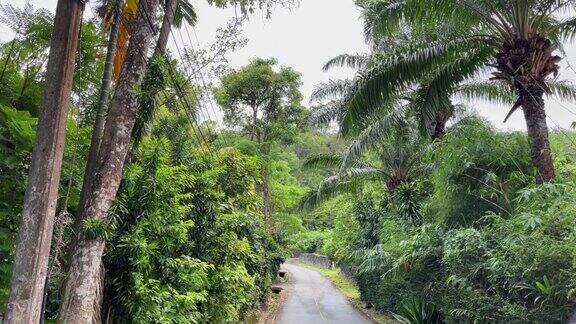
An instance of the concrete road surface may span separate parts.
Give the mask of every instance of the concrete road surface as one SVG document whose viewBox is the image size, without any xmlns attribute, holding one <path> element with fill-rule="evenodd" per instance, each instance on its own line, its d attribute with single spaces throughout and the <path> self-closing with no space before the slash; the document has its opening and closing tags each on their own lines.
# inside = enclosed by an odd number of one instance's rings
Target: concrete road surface
<svg viewBox="0 0 576 324">
<path fill-rule="evenodd" d="M 286 289 L 287 297 L 280 310 L 276 323 L 285 324 L 346 323 L 362 324 L 374 323 L 357 311 L 337 289 L 332 285 L 331 281 L 314 271 L 292 264 L 286 263 L 282 265 L 282 269 L 288 272 L 288 283 L 283 287 Z"/>
</svg>

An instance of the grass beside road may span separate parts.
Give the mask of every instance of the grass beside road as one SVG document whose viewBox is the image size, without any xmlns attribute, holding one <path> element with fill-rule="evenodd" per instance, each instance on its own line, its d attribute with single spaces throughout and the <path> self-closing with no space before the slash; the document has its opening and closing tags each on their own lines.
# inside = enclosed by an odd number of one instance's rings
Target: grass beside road
<svg viewBox="0 0 576 324">
<path fill-rule="evenodd" d="M 397 324 L 399 322 L 388 316 L 373 309 L 366 309 L 363 304 L 360 298 L 360 293 L 355 283 L 343 276 L 338 268 L 322 268 L 299 260 L 295 263 L 305 268 L 318 272 L 330 280 L 342 293 L 350 302 L 354 307 L 377 323 L 386 324 Z"/>
<path fill-rule="evenodd" d="M 338 268 L 325 268 L 319 267 L 300 261 L 299 264 L 300 265 L 311 270 L 318 272 L 330 280 L 348 299 L 352 301 L 356 301 L 360 302 L 360 293 L 356 285 L 352 282 L 343 276 Z"/>
</svg>

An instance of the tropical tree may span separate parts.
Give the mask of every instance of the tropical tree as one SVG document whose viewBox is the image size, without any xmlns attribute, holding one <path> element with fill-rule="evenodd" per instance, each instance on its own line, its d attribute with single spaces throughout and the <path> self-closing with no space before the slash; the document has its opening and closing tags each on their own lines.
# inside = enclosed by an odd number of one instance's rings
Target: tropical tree
<svg viewBox="0 0 576 324">
<path fill-rule="evenodd" d="M 38 102 L 41 96 L 41 81 L 39 77 L 42 73 L 47 60 L 50 46 L 50 39 L 53 28 L 54 15 L 44 9 L 36 9 L 30 4 L 25 5 L 22 10 L 9 4 L 0 5 L 0 23 L 9 28 L 15 33 L 15 37 L 1 49 L 3 57 L 0 61 L 0 91 L 1 103 L 22 110 L 29 110 L 35 117 L 38 113 Z"/>
<path fill-rule="evenodd" d="M 84 191 L 83 199 L 80 203 L 77 217 L 80 221 L 80 225 L 76 234 L 73 250 L 71 256 L 59 317 L 62 323 L 87 323 L 99 318 L 99 306 L 101 295 L 100 283 L 101 259 L 105 244 L 105 240 L 103 236 L 96 237 L 90 236 L 86 230 L 88 224 L 105 223 L 108 211 L 117 192 L 121 177 L 124 160 L 128 147 L 137 109 L 137 94 L 132 90 L 142 82 L 147 61 L 147 57 L 143 56 L 152 40 L 152 32 L 149 27 L 149 22 L 144 14 L 140 14 L 136 19 L 134 29 L 118 83 L 107 117 L 97 157 L 97 163 L 94 172 L 97 176 Z M 147 0 L 139 3 L 141 11 L 153 16 L 157 10 L 158 0 Z"/>
<path fill-rule="evenodd" d="M 56 209 L 64 148 L 66 121 L 70 103 L 68 99 L 71 94 L 75 60 L 78 42 L 80 19 L 83 9 L 83 4 L 78 2 L 59 1 L 57 6 L 46 73 L 46 81 L 39 112 L 37 130 L 30 166 L 29 166 L 27 187 L 22 210 L 18 241 L 16 247 L 10 283 L 10 293 L 4 323 L 39 322 L 40 312 L 49 256 L 52 232 Z"/>
<path fill-rule="evenodd" d="M 366 29 L 371 34 L 389 35 L 405 24 L 409 26 L 433 26 L 438 31 L 432 41 L 425 40 L 406 48 L 402 48 L 355 78 L 353 88 L 346 98 L 349 107 L 344 120 L 363 115 L 366 110 L 379 106 L 389 98 L 390 93 L 408 83 L 415 81 L 423 72 L 441 68 L 443 62 L 451 62 L 446 74 L 459 73 L 461 80 L 480 75 L 490 67 L 495 69 L 492 80 L 503 82 L 515 93 L 515 100 L 509 115 L 519 108 L 523 109 L 531 145 L 532 159 L 538 171 L 536 182 L 548 182 L 554 179 L 555 172 L 549 143 L 544 104 L 544 94 L 561 94 L 551 86 L 550 76 L 558 74 L 558 63 L 561 58 L 555 54 L 556 50 L 562 51 L 562 41 L 573 35 L 576 27 L 573 17 L 562 20 L 554 15 L 559 11 L 575 7 L 575 1 L 521 0 L 500 1 L 494 0 L 470 1 L 440 0 L 428 1 L 415 0 L 399 1 L 377 0 L 366 4 L 367 15 L 372 23 Z M 450 88 L 455 77 L 438 79 L 435 85 L 436 90 Z M 429 91 L 427 95 L 438 98 L 437 91 Z"/>
<path fill-rule="evenodd" d="M 270 190 L 268 163 L 271 142 L 284 139 L 301 123 L 304 111 L 301 102 L 302 96 L 298 89 L 300 82 L 300 75 L 290 68 L 281 68 L 279 72 L 274 71 L 275 59 L 256 59 L 250 64 L 237 71 L 232 72 L 222 77 L 222 86 L 214 90 L 216 100 L 224 111 L 224 122 L 229 126 L 238 128 L 253 141 L 259 144 L 263 160 L 260 190 L 263 200 L 263 209 L 268 227 L 272 230 L 273 226 L 271 216 L 272 196 Z"/>
<path fill-rule="evenodd" d="M 413 182 L 428 168 L 422 159 L 427 150 L 426 140 L 415 130 L 416 124 L 405 116 L 406 111 L 400 108 L 387 116 L 378 120 L 366 128 L 341 155 L 335 154 L 328 154 L 312 156 L 305 162 L 304 167 L 335 167 L 335 173 L 323 180 L 317 188 L 309 192 L 302 199 L 300 204 L 301 208 L 313 208 L 337 194 L 355 191 L 367 181 L 374 181 L 384 183 L 389 193 L 394 194 L 402 184 Z M 367 159 L 365 153 L 371 150 L 375 153 L 377 159 Z"/>
<path fill-rule="evenodd" d="M 75 234 L 66 283 L 59 315 L 59 320 L 63 323 L 85 323 L 99 320 L 102 291 L 101 265 L 105 244 L 105 235 L 99 230 L 100 235 L 92 235 L 94 227 L 105 228 L 109 210 L 118 190 L 126 157 L 129 150 L 133 130 L 139 109 L 139 99 L 134 89 L 140 86 L 144 78 L 148 60 L 145 54 L 152 42 L 152 35 L 155 29 L 149 17 L 154 17 L 158 4 L 158 0 L 137 1 L 136 9 L 131 27 L 131 33 L 114 95 L 110 104 L 98 150 L 94 160 L 95 166 L 90 179 L 84 186 L 81 200 L 78 210 Z M 243 0 L 213 1 L 218 6 L 239 3 L 243 13 L 247 13 L 258 6 L 269 8 L 269 1 Z M 164 20 L 164 26 L 170 26 L 173 18 Z M 160 50 L 167 45 L 162 43 L 155 47 Z M 162 42 L 168 41 L 166 37 Z"/>
</svg>

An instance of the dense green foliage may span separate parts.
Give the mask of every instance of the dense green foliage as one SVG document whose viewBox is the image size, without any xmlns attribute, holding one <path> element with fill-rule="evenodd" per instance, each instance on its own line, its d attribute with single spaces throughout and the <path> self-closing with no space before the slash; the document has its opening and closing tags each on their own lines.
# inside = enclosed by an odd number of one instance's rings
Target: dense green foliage
<svg viewBox="0 0 576 324">
<path fill-rule="evenodd" d="M 455 125 L 441 142 L 437 142 L 427 158 L 436 166 L 429 177 L 419 179 L 408 188 L 410 194 L 382 196 L 377 189 L 368 187 L 346 216 L 354 215 L 355 221 L 341 219 L 345 226 L 337 226 L 315 246 L 317 252 L 326 253 L 353 266 L 356 270 L 362 298 L 379 309 L 405 315 L 410 313 L 410 308 L 426 308 L 428 315 L 438 311 L 444 321 L 534 322 L 547 323 L 564 321 L 570 312 L 576 283 L 574 259 L 574 201 L 576 193 L 572 170 L 573 158 L 562 153 L 573 148 L 558 144 L 557 166 L 564 176 L 554 184 L 535 185 L 533 181 L 534 170 L 527 152 L 527 138 L 521 133 L 498 133 L 478 118 L 466 118 Z M 406 205 L 422 216 L 422 225 L 406 222 Z M 573 134 L 557 133 L 565 142 L 567 136 L 574 138 Z M 341 202 L 337 209 L 347 208 Z M 355 227 L 354 236 L 349 232 Z"/>
<path fill-rule="evenodd" d="M 360 70 L 353 80 L 334 80 L 319 86 L 311 97 L 320 105 L 311 111 L 303 106 L 299 73 L 271 58 L 257 58 L 237 69 L 225 69 L 216 88 L 191 83 L 184 61 L 156 56 L 148 64 L 144 82 L 138 90 L 139 110 L 120 187 L 107 221 L 76 219 L 103 64 L 105 35 L 95 22 L 83 23 L 67 130 L 63 166 L 46 293 L 46 319 L 56 319 L 75 230 L 91 239 L 102 238 L 106 243 L 102 284 L 102 319 L 109 323 L 222 323 L 243 321 L 266 300 L 282 260 L 302 252 L 324 254 L 352 269 L 363 301 L 405 323 L 559 323 L 567 320 L 576 299 L 576 136 L 573 131 L 555 130 L 550 134 L 555 181 L 541 183 L 531 147 L 533 138 L 522 132 L 502 132 L 458 103 L 472 98 L 513 104 L 518 94 L 502 84 L 471 80 L 492 60 L 496 45 L 459 32 L 489 31 L 492 39 L 502 35 L 469 11 L 460 23 L 454 16 L 455 1 L 430 1 L 433 11 L 422 10 L 424 1 L 359 0 L 372 52 L 365 55 L 339 55 L 324 67 L 347 66 Z M 53 15 L 28 7 L 1 20 L 17 32 L 14 40 L 0 46 L 0 305 L 7 303 L 8 283 L 34 140 Z M 293 3 L 285 0 L 208 0 L 219 8 L 236 3 L 244 13 L 276 3 Z M 202 121 L 203 92 L 213 95 L 223 114 L 224 127 L 214 120 Z M 545 79 L 550 94 L 574 100 L 576 92 L 569 82 Z M 574 21 L 568 19 L 554 35 L 554 43 L 573 31 Z M 493 9 L 462 0 L 481 13 Z M 531 12 L 529 6 L 516 6 L 514 13 Z M 506 1 L 495 1 L 498 10 L 507 11 Z M 519 24 L 521 15 L 506 17 Z M 556 67 L 553 61 L 542 81 Z"/>
<path fill-rule="evenodd" d="M 185 164 L 177 165 L 170 161 L 169 142 L 162 138 L 144 142 L 141 149 L 142 161 L 129 170 L 124 190 L 118 198 L 114 216 L 116 230 L 110 239 L 111 245 L 106 257 L 108 295 L 105 299 L 114 318 L 126 318 L 138 322 L 235 322 L 266 298 L 266 288 L 271 282 L 282 259 L 277 245 L 266 231 L 257 208 L 258 199 L 255 194 L 253 173 L 258 167 L 253 158 L 247 158 L 234 149 L 222 149 L 216 159 L 196 157 Z"/>
<path fill-rule="evenodd" d="M 290 252 L 282 247 L 291 235 L 304 232 L 305 227 L 295 208 L 301 196 L 328 173 L 301 169 L 304 157 L 315 152 L 332 152 L 344 147 L 337 139 L 313 132 L 305 127 L 306 110 L 300 105 L 299 74 L 287 67 L 275 72 L 274 60 L 259 60 L 271 78 L 271 83 L 278 95 L 264 100 L 269 113 L 267 124 L 262 124 L 267 132 L 265 151 L 260 140 L 253 139 L 240 129 L 216 130 L 212 121 L 198 126 L 195 119 L 199 114 L 177 100 L 163 101 L 175 95 L 171 87 L 172 75 L 183 83 L 187 80 L 176 59 L 167 63 L 152 62 L 140 94 L 140 113 L 133 137 L 132 152 L 109 221 L 75 220 L 94 115 L 93 109 L 103 56 L 95 42 L 104 42 L 93 23 L 84 24 L 80 50 L 82 54 L 77 63 L 73 105 L 70 109 L 59 201 L 51 253 L 45 318 L 57 317 L 73 231 L 79 230 L 93 238 L 104 238 L 107 243 L 103 288 L 104 298 L 102 317 L 111 322 L 122 321 L 138 323 L 160 322 L 181 323 L 197 322 L 202 323 L 236 322 L 245 318 L 266 300 L 279 265 Z M 0 303 L 5 304 L 8 292 L 8 281 L 35 133 L 42 81 L 39 74 L 34 76 L 24 94 L 35 95 L 26 100 L 1 96 L 0 117 L 0 182 Z M 277 232 L 272 234 L 265 225 L 259 188 L 263 180 L 259 175 L 265 165 L 269 171 L 270 196 Z M 19 92 L 27 68 L 10 59 L 4 79 L 15 81 L 10 94 Z M 193 106 L 198 104 L 198 88 L 187 83 L 183 88 Z M 322 227 L 332 222 L 323 215 L 313 222 Z M 9 43 L 3 45 L 3 61 L 10 56 Z M 50 19 L 45 19 L 46 34 L 50 34 Z M 261 73 L 252 73 L 257 79 Z M 25 37 L 22 42 L 32 42 Z"/>
</svg>

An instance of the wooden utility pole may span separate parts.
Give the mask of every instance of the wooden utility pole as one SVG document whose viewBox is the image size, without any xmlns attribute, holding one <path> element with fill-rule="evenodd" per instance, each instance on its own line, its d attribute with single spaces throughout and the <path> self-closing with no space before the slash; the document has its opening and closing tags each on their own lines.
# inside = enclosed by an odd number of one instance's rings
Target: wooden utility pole
<svg viewBox="0 0 576 324">
<path fill-rule="evenodd" d="M 38 124 L 19 231 L 19 235 L 12 270 L 9 299 L 4 324 L 12 324 L 39 323 L 41 312 L 54 220 L 56 209 L 64 148 L 66 124 L 73 79 L 73 74 L 84 2 L 80 0 L 58 0 L 45 79 L 44 90 L 39 113 Z"/>
</svg>

